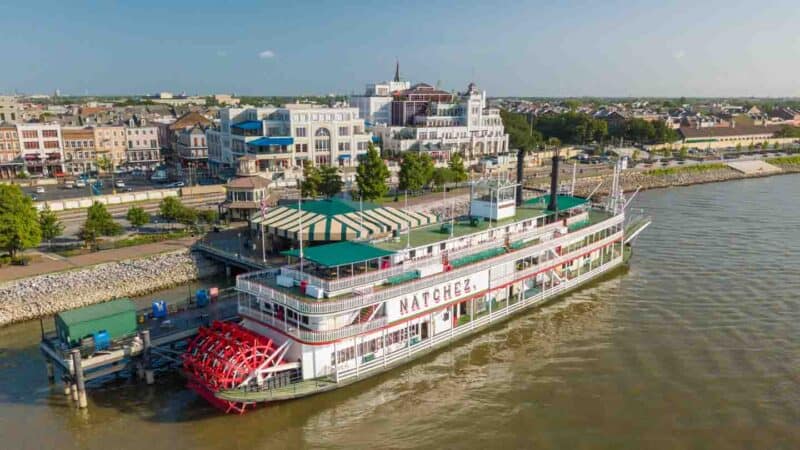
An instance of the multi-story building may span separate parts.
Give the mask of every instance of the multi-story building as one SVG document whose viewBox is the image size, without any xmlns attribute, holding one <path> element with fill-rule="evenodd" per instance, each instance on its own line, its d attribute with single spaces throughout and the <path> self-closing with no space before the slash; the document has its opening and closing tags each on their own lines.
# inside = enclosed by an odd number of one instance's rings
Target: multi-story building
<svg viewBox="0 0 800 450">
<path fill-rule="evenodd" d="M 52 175 L 63 175 L 64 169 L 64 160 L 61 131 L 61 126 L 57 123 L 18 123 L 17 128 L 20 146 L 27 171 L 31 174 Z"/>
<path fill-rule="evenodd" d="M 125 127 L 126 139 L 126 165 L 129 167 L 144 170 L 152 170 L 161 163 L 159 140 L 158 139 L 158 127 L 154 126 L 141 126 L 137 127 Z"/>
<path fill-rule="evenodd" d="M 94 128 L 96 149 L 99 155 L 107 157 L 112 163 L 116 167 L 124 164 L 126 157 L 126 136 L 125 127 L 121 125 L 101 125 Z"/>
<path fill-rule="evenodd" d="M 16 123 L 22 121 L 22 109 L 17 101 L 17 98 L 13 96 L 0 96 L 0 123 L 6 122 L 11 123 Z"/>
<path fill-rule="evenodd" d="M 287 169 L 302 167 L 305 160 L 317 165 L 355 166 L 360 155 L 365 154 L 372 137 L 365 129 L 364 119 L 359 118 L 358 108 L 345 106 L 325 106 L 313 104 L 289 104 L 282 107 L 252 108 L 231 108 L 220 110 L 220 127 L 208 132 L 210 149 L 210 165 L 218 171 L 232 168 L 233 162 L 246 155 L 256 156 L 258 171 L 266 174 L 285 173 Z"/>
<path fill-rule="evenodd" d="M 396 154 L 411 150 L 429 153 L 435 160 L 448 160 L 452 153 L 459 152 L 469 161 L 475 161 L 484 156 L 508 152 L 508 136 L 505 132 L 498 108 L 487 108 L 485 92 L 480 92 L 472 82 L 464 93 L 451 94 L 426 84 L 418 84 L 405 91 L 395 93 L 391 104 L 392 112 L 390 125 L 377 125 L 373 132 L 380 137 L 384 151 Z"/>
<path fill-rule="evenodd" d="M 208 148 L 206 138 L 205 130 L 201 125 L 196 125 L 192 127 L 181 129 L 178 133 L 176 148 L 176 154 L 181 168 L 198 169 L 204 170 L 207 168 L 208 154 Z"/>
<path fill-rule="evenodd" d="M 87 127 L 62 127 L 62 139 L 64 151 L 64 157 L 65 171 L 70 174 L 77 175 L 92 171 L 97 170 L 97 160 L 98 156 L 95 137 L 95 129 Z"/>
<path fill-rule="evenodd" d="M 23 171 L 24 165 L 22 161 L 17 129 L 15 125 L 7 123 L 0 122 L 0 179 L 4 179 L 15 178 Z"/>
<path fill-rule="evenodd" d="M 158 140 L 160 145 L 164 151 L 164 156 L 172 166 L 179 167 L 182 163 L 178 150 L 178 138 L 182 131 L 198 127 L 205 128 L 209 127 L 212 123 L 208 118 L 196 112 L 190 112 L 185 114 L 173 121 L 166 120 L 155 122 L 158 129 Z"/>
<path fill-rule="evenodd" d="M 364 95 L 350 97 L 350 106 L 358 108 L 360 117 L 366 121 L 368 125 L 385 124 L 390 124 L 392 116 L 392 107 L 393 95 L 410 89 L 410 82 L 406 81 L 401 81 L 399 71 L 399 62 L 396 67 L 394 80 L 381 83 L 368 84 Z"/>
</svg>

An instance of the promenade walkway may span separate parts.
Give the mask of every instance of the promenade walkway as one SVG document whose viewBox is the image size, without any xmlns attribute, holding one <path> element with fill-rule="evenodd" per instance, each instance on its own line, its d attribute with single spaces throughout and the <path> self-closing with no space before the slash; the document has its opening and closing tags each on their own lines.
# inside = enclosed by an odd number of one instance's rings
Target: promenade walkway
<svg viewBox="0 0 800 450">
<path fill-rule="evenodd" d="M 40 253 L 42 259 L 27 266 L 3 266 L 0 270 L 0 283 L 12 280 L 85 267 L 104 263 L 136 258 L 189 248 L 197 241 L 200 237 L 190 237 L 116 249 L 105 250 L 87 254 L 68 257 L 62 257 L 50 254 Z"/>
</svg>

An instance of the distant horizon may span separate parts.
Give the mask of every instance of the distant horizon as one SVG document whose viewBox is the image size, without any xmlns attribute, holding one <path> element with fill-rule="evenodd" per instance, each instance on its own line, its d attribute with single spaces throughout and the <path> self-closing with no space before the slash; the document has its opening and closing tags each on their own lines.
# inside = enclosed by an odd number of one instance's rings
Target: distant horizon
<svg viewBox="0 0 800 450">
<path fill-rule="evenodd" d="M 364 84 L 391 79 L 398 59 L 403 79 L 440 85 L 449 90 L 462 90 L 473 81 L 491 97 L 586 98 L 800 98 L 800 39 L 796 31 L 800 10 L 793 1 L 776 0 L 764 7 L 742 0 L 694 2 L 687 0 L 663 3 L 613 1 L 600 3 L 572 0 L 554 5 L 530 0 L 499 5 L 478 1 L 414 0 L 396 5 L 357 0 L 343 4 L 241 0 L 231 7 L 205 0 L 163 2 L 144 0 L 134 3 L 99 3 L 87 8 L 53 0 L 43 0 L 34 7 L 14 1 L 5 6 L 0 21 L 4 34 L 4 61 L 9 62 L 0 73 L 0 92 L 31 92 L 49 94 L 59 89 L 66 95 L 122 95 L 115 92 L 233 92 L 244 96 L 279 91 L 289 96 L 363 93 Z"/>
</svg>

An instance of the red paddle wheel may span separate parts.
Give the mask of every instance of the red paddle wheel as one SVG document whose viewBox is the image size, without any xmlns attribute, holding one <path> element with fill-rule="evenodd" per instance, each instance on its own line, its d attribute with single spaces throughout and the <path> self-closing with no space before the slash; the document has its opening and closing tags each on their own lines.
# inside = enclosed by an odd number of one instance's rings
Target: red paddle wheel
<svg viewBox="0 0 800 450">
<path fill-rule="evenodd" d="M 235 389 L 253 378 L 259 370 L 283 363 L 282 352 L 278 352 L 275 343 L 270 339 L 250 331 L 238 324 L 214 321 L 210 328 L 200 328 L 196 337 L 192 340 L 183 356 L 183 368 L 189 379 L 188 387 L 194 390 L 213 405 L 228 413 L 232 412 L 243 413 L 249 403 L 229 401 L 218 398 L 214 394 L 220 391 Z"/>
</svg>

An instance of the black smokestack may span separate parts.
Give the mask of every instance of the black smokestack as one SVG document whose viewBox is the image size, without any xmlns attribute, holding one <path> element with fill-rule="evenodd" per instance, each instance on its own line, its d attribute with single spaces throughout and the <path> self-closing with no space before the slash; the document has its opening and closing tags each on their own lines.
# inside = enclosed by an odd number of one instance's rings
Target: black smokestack
<svg viewBox="0 0 800 450">
<path fill-rule="evenodd" d="M 552 158 L 551 185 L 550 201 L 548 206 L 548 210 L 552 211 L 557 213 L 558 209 L 558 204 L 557 199 L 559 180 L 558 181 L 559 173 L 559 155 L 557 150 Z"/>
<path fill-rule="evenodd" d="M 523 199 L 523 187 L 524 177 L 523 173 L 524 165 L 525 151 L 519 148 L 517 155 L 517 170 L 516 177 L 517 181 L 516 196 L 516 206 L 521 206 Z"/>
</svg>

